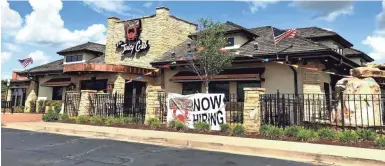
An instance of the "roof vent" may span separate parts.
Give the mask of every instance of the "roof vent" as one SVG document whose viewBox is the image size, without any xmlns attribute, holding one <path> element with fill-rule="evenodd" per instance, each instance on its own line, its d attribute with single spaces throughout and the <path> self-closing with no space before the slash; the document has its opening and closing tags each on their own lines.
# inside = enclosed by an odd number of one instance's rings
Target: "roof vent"
<svg viewBox="0 0 385 166">
<path fill-rule="evenodd" d="M 254 42 L 253 45 L 255 50 L 258 50 L 259 49 L 259 45 L 258 42 Z"/>
</svg>

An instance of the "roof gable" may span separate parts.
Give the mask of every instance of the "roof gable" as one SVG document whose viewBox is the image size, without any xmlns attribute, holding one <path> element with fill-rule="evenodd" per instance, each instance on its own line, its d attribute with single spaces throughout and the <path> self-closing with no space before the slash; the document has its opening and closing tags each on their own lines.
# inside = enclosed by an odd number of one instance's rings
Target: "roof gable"
<svg viewBox="0 0 385 166">
<path fill-rule="evenodd" d="M 89 42 L 82 44 L 78 45 L 68 48 L 65 49 L 58 52 L 57 53 L 57 54 L 62 55 L 64 55 L 68 53 L 75 52 L 83 51 L 87 52 L 91 52 L 99 54 L 104 54 L 105 49 L 105 45 L 91 42 Z"/>
<path fill-rule="evenodd" d="M 337 33 L 333 31 L 331 31 L 317 27 L 307 27 L 305 28 L 297 28 L 297 35 L 307 38 L 315 40 L 326 39 L 331 39 L 336 41 L 340 43 L 346 47 L 351 47 L 354 45 L 348 41 L 341 36 Z"/>
</svg>

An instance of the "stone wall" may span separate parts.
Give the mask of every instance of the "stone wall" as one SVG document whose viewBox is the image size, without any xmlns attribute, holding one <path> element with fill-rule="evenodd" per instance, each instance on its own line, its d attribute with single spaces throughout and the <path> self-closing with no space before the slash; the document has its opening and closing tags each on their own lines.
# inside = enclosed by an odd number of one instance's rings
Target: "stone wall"
<svg viewBox="0 0 385 166">
<path fill-rule="evenodd" d="M 80 116 L 82 115 L 87 116 L 91 114 L 89 114 L 90 109 L 90 105 L 89 94 L 93 93 L 97 93 L 96 92 L 95 90 L 82 90 L 81 93 L 78 114 Z"/>
<path fill-rule="evenodd" d="M 263 88 L 244 88 L 245 93 L 244 108 L 243 120 L 243 124 L 245 127 L 247 132 L 259 132 L 259 129 L 261 124 L 260 113 L 261 113 L 260 109 L 260 95 L 265 93 L 265 89 Z"/>
<path fill-rule="evenodd" d="M 125 56 L 122 57 L 121 50 L 116 49 L 116 43 L 121 40 L 124 40 L 124 25 L 125 21 L 121 21 L 117 18 L 113 17 L 108 19 L 105 60 L 106 64 L 118 64 L 127 65 L 146 68 L 151 68 L 150 62 L 159 57 L 163 55 L 165 52 L 186 40 L 190 34 L 195 33 L 197 29 L 196 25 L 176 18 L 172 16 L 170 16 L 169 9 L 162 7 L 157 9 L 155 15 L 141 18 L 142 28 L 141 37 L 142 41 L 148 40 L 150 47 L 148 51 L 145 51 L 129 57 Z"/>
<path fill-rule="evenodd" d="M 159 94 L 165 94 L 165 92 L 161 90 L 161 87 L 159 86 L 149 86 L 147 89 L 146 103 L 146 107 L 145 122 L 146 122 L 151 118 L 160 118 L 161 114 L 160 116 L 159 109 L 160 109 Z"/>
<path fill-rule="evenodd" d="M 35 81 L 31 81 L 31 84 L 30 82 L 28 89 L 27 87 L 26 96 L 27 94 L 26 98 L 24 110 L 24 112 L 29 112 L 33 111 L 33 108 L 34 110 L 36 106 L 37 94 L 37 83 Z"/>
<path fill-rule="evenodd" d="M 302 75 L 303 81 L 302 79 L 303 85 L 303 93 L 319 94 L 324 93 L 324 82 L 330 83 L 330 77 L 328 74 L 320 72 L 318 72 L 325 68 L 325 66 L 321 63 L 318 61 L 312 61 L 314 62 L 310 62 L 306 65 L 302 65 L 305 67 L 310 67 L 319 69 L 318 70 L 318 71 L 314 71 L 306 69 L 302 69 L 298 74 L 302 74 Z"/>
</svg>

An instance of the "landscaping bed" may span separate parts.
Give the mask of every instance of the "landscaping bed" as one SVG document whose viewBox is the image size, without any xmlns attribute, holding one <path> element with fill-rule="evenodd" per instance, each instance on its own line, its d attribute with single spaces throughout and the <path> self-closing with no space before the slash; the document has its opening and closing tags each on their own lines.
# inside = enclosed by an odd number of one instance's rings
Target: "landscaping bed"
<svg viewBox="0 0 385 166">
<path fill-rule="evenodd" d="M 48 121 L 67 123 L 115 127 L 135 129 L 164 131 L 212 135 L 229 136 L 235 136 L 239 137 L 263 139 L 298 142 L 304 142 L 320 144 L 334 145 L 378 149 L 385 149 L 385 136 L 377 134 L 376 131 L 365 129 L 338 131 L 332 128 L 324 128 L 317 130 L 308 129 L 298 126 L 292 126 L 284 129 L 269 125 L 262 125 L 260 129 L 259 133 L 246 133 L 245 128 L 241 125 L 236 125 L 233 127 L 227 124 L 221 125 L 221 131 L 214 131 L 210 130 L 210 125 L 202 122 L 194 124 L 195 129 L 189 129 L 182 123 L 177 121 L 173 121 L 167 124 L 161 124 L 159 120 L 155 118 L 149 119 L 144 125 L 140 121 L 130 117 L 123 117 L 119 118 L 94 116 L 90 117 L 84 116 L 79 116 L 75 118 L 68 117 L 68 115 L 57 115 L 57 117 L 51 118 L 43 118 L 43 120 Z"/>
</svg>

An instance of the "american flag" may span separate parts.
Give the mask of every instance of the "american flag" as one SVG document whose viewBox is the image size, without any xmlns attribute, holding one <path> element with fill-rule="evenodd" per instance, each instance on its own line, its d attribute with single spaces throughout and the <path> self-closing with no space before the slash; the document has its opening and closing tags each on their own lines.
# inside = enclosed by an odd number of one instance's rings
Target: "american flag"
<svg viewBox="0 0 385 166">
<path fill-rule="evenodd" d="M 273 33 L 274 43 L 276 44 L 280 42 L 282 40 L 289 37 L 294 37 L 296 34 L 296 29 L 291 29 L 284 31 L 286 30 L 281 30 L 274 28 L 273 29 Z"/>
<path fill-rule="evenodd" d="M 29 58 L 26 58 L 18 61 L 24 66 L 24 68 L 28 66 L 28 65 L 33 63 L 33 59 L 31 57 L 27 57 Z"/>
</svg>

